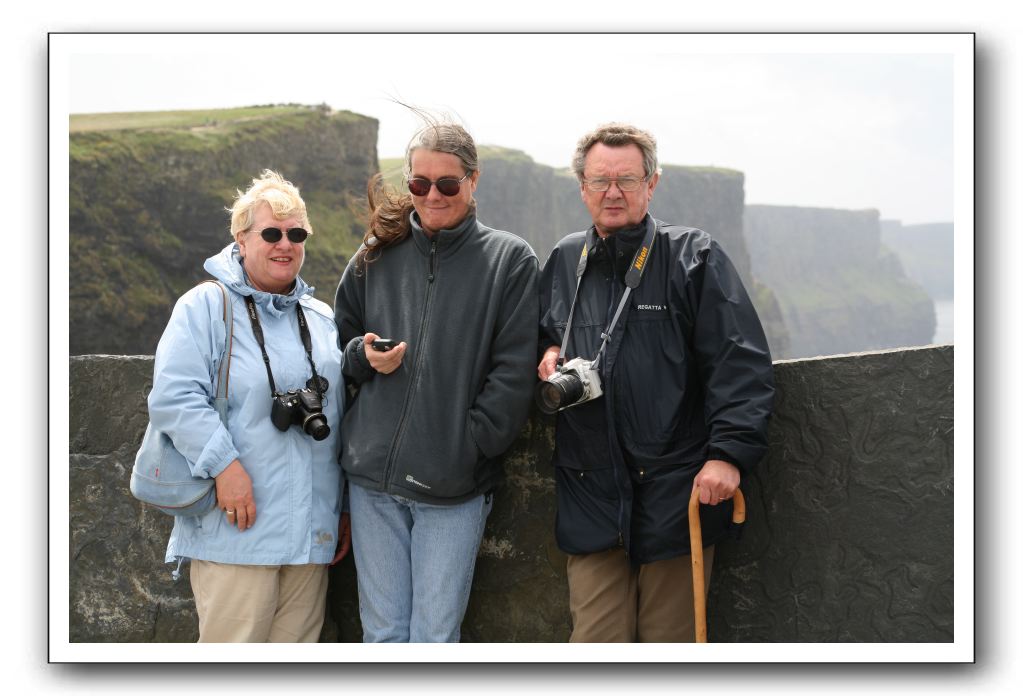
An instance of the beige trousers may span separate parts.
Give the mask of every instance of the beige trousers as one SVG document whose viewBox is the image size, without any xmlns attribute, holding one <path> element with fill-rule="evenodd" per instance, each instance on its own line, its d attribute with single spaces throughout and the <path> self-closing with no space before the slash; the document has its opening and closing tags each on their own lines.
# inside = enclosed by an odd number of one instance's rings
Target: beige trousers
<svg viewBox="0 0 1023 696">
<path fill-rule="evenodd" d="M 257 565 L 225 564 L 193 559 L 190 564 L 190 579 L 199 618 L 199 642 L 318 642 L 324 618 L 327 583 L 327 566 L 322 564 L 269 566 Z"/>
<path fill-rule="evenodd" d="M 695 642 L 695 628 L 691 556 L 687 555 L 633 567 L 621 547 L 598 553 L 569 556 L 567 565 L 571 616 L 574 627 L 569 642 Z M 704 588 L 709 587 L 714 550 L 713 546 L 704 549 Z"/>
</svg>

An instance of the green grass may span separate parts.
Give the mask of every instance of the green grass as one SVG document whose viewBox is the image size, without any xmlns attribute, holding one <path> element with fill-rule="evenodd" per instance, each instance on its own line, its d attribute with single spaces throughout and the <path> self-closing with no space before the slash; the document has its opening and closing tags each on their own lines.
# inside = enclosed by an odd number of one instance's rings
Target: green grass
<svg viewBox="0 0 1023 696">
<path fill-rule="evenodd" d="M 670 170 L 672 169 L 683 170 L 688 173 L 701 173 L 719 175 L 742 176 L 742 171 L 727 168 L 711 166 L 689 166 L 666 164 L 662 162 L 661 165 L 663 170 Z"/>
<path fill-rule="evenodd" d="M 481 145 L 477 147 L 477 152 L 480 159 L 501 159 L 511 162 L 530 163 L 534 163 L 533 159 L 523 151 L 515 149 L 490 145 Z"/>
<path fill-rule="evenodd" d="M 223 207 L 231 205 L 237 191 L 268 162 L 287 157 L 292 147 L 342 148 L 345 138 L 358 139 L 363 161 L 373 153 L 373 144 L 364 140 L 373 120 L 347 111 L 334 112 L 323 106 L 269 105 L 233 109 L 111 114 L 72 115 L 69 136 L 71 175 L 69 190 L 71 227 L 71 329 L 80 337 L 75 352 L 150 351 L 176 298 L 202 277 L 202 260 L 229 243 L 229 217 Z M 329 303 L 344 265 L 362 240 L 362 215 L 350 196 L 361 198 L 362 186 L 352 182 L 345 167 L 327 160 L 315 166 L 298 161 L 288 165 L 314 182 L 301 187 L 316 234 L 311 240 L 303 277 L 317 288 L 317 297 Z M 358 177 L 369 175 L 369 164 Z"/>
<path fill-rule="evenodd" d="M 385 183 L 398 189 L 403 188 L 404 168 L 404 158 L 388 158 L 379 160 L 380 173 L 382 174 Z"/>
<path fill-rule="evenodd" d="M 285 115 L 315 111 L 330 113 L 336 118 L 349 115 L 353 118 L 366 118 L 347 111 L 332 111 L 325 105 L 275 104 L 222 109 L 84 114 L 71 114 L 69 125 L 69 133 L 114 130 L 192 129 L 216 129 L 227 124 L 278 117 Z"/>
<path fill-rule="evenodd" d="M 289 113 L 309 110 L 311 107 L 295 105 L 268 105 L 225 109 L 110 113 L 88 114 L 72 114 L 70 118 L 70 133 L 80 132 L 125 129 L 192 128 L 216 127 L 222 124 L 244 120 L 267 118 Z"/>
</svg>

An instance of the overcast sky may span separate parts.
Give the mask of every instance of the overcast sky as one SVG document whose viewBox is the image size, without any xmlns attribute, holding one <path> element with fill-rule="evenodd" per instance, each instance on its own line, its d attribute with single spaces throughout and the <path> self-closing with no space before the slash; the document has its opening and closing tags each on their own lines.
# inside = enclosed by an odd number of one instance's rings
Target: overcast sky
<svg viewBox="0 0 1023 696">
<path fill-rule="evenodd" d="M 479 142 L 521 149 L 538 162 L 557 167 L 567 166 L 577 137 L 602 121 L 626 120 L 649 130 L 658 138 L 661 163 L 729 167 L 745 173 L 747 203 L 879 209 L 882 217 L 910 224 L 953 220 L 953 54 L 935 36 L 910 36 L 897 39 L 851 35 L 677 35 L 485 34 L 472 35 L 358 34 L 292 36 L 246 34 L 236 35 L 86 35 L 53 37 L 55 46 L 68 41 L 67 108 L 71 113 L 214 108 L 273 103 L 325 103 L 380 119 L 378 151 L 381 157 L 400 156 L 417 123 L 391 97 L 457 116 Z"/>
</svg>

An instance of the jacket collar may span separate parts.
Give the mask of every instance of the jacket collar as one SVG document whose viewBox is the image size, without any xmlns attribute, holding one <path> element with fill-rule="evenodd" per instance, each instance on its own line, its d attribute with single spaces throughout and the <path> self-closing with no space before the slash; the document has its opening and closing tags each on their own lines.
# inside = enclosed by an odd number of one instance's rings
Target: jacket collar
<svg viewBox="0 0 1023 696">
<path fill-rule="evenodd" d="M 272 315 L 281 315 L 302 299 L 313 294 L 314 288 L 308 285 L 300 276 L 296 277 L 293 289 L 288 294 L 278 294 L 261 291 L 252 287 L 242 264 L 239 245 L 233 242 L 216 255 L 208 258 L 204 264 L 204 269 L 231 290 L 242 296 L 252 296 L 254 301 Z"/>
<path fill-rule="evenodd" d="M 607 241 L 614 240 L 612 244 L 630 248 L 634 251 L 640 245 L 647 230 L 647 225 L 655 222 L 649 213 L 640 222 L 635 225 L 619 230 L 613 234 L 608 236 Z M 589 250 L 593 251 L 602 240 L 596 232 L 595 227 L 591 225 L 590 229 L 593 233 L 592 235 L 593 242 Z"/>
<path fill-rule="evenodd" d="M 429 254 L 432 242 L 436 240 L 438 252 L 443 253 L 452 252 L 462 245 L 472 232 L 476 230 L 477 222 L 475 212 L 471 211 L 462 222 L 452 229 L 443 229 L 437 232 L 432 238 L 423 230 L 417 213 L 414 209 L 410 215 L 412 237 L 419 251 L 425 255 Z"/>
</svg>

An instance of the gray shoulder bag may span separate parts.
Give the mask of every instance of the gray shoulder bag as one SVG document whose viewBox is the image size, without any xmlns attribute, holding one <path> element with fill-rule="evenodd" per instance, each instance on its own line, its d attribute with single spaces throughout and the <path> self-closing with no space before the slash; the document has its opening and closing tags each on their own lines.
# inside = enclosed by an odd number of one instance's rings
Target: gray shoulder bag
<svg viewBox="0 0 1023 696">
<path fill-rule="evenodd" d="M 165 513 L 175 516 L 193 516 L 205 514 L 216 507 L 215 479 L 193 476 L 188 462 L 184 456 L 176 450 L 169 436 L 164 432 L 156 430 L 150 421 L 135 460 L 130 479 L 130 490 L 135 498 Z M 217 392 L 213 406 L 226 428 L 227 422 L 228 386 L 233 332 L 233 310 L 228 291 L 220 281 L 208 280 L 203 282 L 215 283 L 222 291 L 224 302 L 223 318 L 226 328 L 226 339 L 219 366 L 217 378 Z"/>
</svg>

